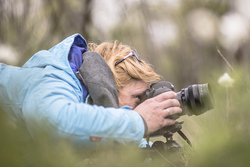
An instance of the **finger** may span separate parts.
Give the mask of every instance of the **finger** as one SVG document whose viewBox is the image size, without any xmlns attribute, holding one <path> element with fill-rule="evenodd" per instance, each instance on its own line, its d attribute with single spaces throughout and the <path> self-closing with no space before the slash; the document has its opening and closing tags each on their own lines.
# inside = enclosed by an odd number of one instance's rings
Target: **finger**
<svg viewBox="0 0 250 167">
<path fill-rule="evenodd" d="M 164 126 L 163 127 L 167 126 L 174 125 L 176 121 L 171 119 L 164 119 L 163 122 Z"/>
<path fill-rule="evenodd" d="M 169 99 L 167 100 L 166 100 L 160 103 L 159 106 L 160 107 L 164 109 L 166 108 L 175 107 L 180 107 L 180 102 L 176 99 Z"/>
<path fill-rule="evenodd" d="M 170 115 L 170 108 L 167 108 L 162 111 L 166 111 L 164 113 L 164 118 Z"/>
<path fill-rule="evenodd" d="M 163 110 L 164 112 L 164 117 L 170 116 L 171 115 L 178 114 L 182 112 L 182 109 L 179 107 L 169 107 L 171 108 L 167 108 Z"/>
<path fill-rule="evenodd" d="M 173 99 L 177 96 L 175 92 L 171 91 L 169 91 L 164 93 L 163 93 L 155 97 L 154 97 L 156 101 L 161 102 L 169 99 Z"/>
</svg>

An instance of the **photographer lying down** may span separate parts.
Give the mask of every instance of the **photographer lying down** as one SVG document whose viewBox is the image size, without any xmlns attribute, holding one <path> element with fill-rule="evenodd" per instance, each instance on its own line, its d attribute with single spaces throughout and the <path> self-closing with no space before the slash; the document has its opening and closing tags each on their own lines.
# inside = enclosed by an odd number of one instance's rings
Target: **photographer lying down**
<svg viewBox="0 0 250 167">
<path fill-rule="evenodd" d="M 131 144 L 131 143 L 143 146 L 143 137 L 156 131 L 165 126 L 176 124 L 174 120 L 165 117 L 182 112 L 179 101 L 175 99 L 176 93 L 172 91 L 166 92 L 141 102 L 140 96 L 150 87 L 151 83 L 157 82 L 160 78 L 145 61 L 141 60 L 137 52 L 126 45 L 116 42 L 113 43 L 105 42 L 98 45 L 91 43 L 87 44 L 84 38 L 79 34 L 74 34 L 55 46 L 49 50 L 44 50 L 40 51 L 33 56 L 21 67 L 17 67 L 6 65 L 0 62 L 0 107 L 19 125 L 25 129 L 35 140 L 41 130 L 52 130 L 51 138 L 71 138 L 77 145 L 85 147 L 95 147 L 96 145 Z"/>
</svg>

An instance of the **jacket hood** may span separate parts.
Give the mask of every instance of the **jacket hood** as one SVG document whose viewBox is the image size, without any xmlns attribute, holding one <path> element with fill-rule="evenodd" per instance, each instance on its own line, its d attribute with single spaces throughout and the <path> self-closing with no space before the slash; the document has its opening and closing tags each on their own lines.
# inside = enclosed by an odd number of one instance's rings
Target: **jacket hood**
<svg viewBox="0 0 250 167">
<path fill-rule="evenodd" d="M 79 69 L 81 65 L 82 62 L 78 62 L 83 60 L 82 59 L 82 54 L 83 53 L 88 50 L 87 49 L 87 43 L 85 39 L 79 34 L 75 34 L 68 37 L 50 49 L 48 50 L 43 50 L 38 52 L 27 61 L 23 66 L 23 68 L 43 68 L 47 66 L 52 66 L 58 69 L 60 69 L 66 72 L 75 78 L 75 74 L 74 74 L 70 59 L 72 59 L 73 58 L 69 56 L 70 53 L 77 55 L 78 59 L 82 60 L 75 60 L 73 59 L 74 68 L 75 68 Z M 72 49 L 75 48 L 77 49 Z"/>
</svg>

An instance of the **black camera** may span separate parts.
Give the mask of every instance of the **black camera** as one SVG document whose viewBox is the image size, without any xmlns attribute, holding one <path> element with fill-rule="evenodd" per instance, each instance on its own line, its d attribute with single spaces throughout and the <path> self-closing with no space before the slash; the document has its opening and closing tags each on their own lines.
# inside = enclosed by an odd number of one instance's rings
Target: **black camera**
<svg viewBox="0 0 250 167">
<path fill-rule="evenodd" d="M 146 137 L 148 142 L 150 137 L 162 135 L 166 138 L 166 142 L 160 141 L 155 141 L 151 147 L 148 146 L 142 150 L 147 153 L 146 155 L 150 154 L 150 156 L 153 160 L 161 157 L 168 157 L 168 159 L 171 159 L 171 163 L 178 164 L 185 166 L 185 163 L 181 161 L 184 156 L 181 150 L 182 146 L 179 142 L 173 140 L 173 134 L 178 133 L 191 147 L 192 145 L 187 137 L 181 130 L 183 122 L 177 122 L 173 125 L 164 127 Z M 166 118 L 176 119 L 183 115 L 189 115 L 187 116 L 195 115 L 199 115 L 205 113 L 205 112 L 214 108 L 214 104 L 213 95 L 210 87 L 208 83 L 204 84 L 197 84 L 191 85 L 186 88 L 181 89 L 177 94 L 176 99 L 180 102 L 180 106 L 182 109 L 182 113 L 169 116 Z M 150 87 L 141 97 L 142 102 L 147 99 L 154 97 L 162 93 L 170 91 L 174 91 L 174 86 L 170 82 L 164 81 L 163 81 L 152 84 Z M 156 156 L 160 154 L 162 156 Z M 162 164 L 165 166 L 165 163 Z"/>
<path fill-rule="evenodd" d="M 181 91 L 177 92 L 177 96 L 176 98 L 180 103 L 182 110 L 183 110 L 181 114 L 169 116 L 169 118 L 174 119 L 176 119 L 183 115 L 187 115 L 189 116 L 194 115 L 198 115 L 202 114 L 207 111 L 213 109 L 214 107 L 213 97 L 211 89 L 208 83 L 204 84 L 197 84 L 191 85 L 186 88 L 181 89 Z M 141 98 L 142 101 L 146 100 L 146 99 L 154 97 L 162 93 L 169 91 L 174 91 L 174 87 L 170 82 L 164 81 L 163 81 L 152 84 L 150 87 L 144 94 Z"/>
</svg>

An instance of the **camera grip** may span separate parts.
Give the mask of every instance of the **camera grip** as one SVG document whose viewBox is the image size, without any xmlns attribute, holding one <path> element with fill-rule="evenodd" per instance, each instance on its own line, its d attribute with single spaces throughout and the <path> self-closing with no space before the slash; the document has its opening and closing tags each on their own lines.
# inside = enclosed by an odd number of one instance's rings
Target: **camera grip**
<svg viewBox="0 0 250 167">
<path fill-rule="evenodd" d="M 175 120 L 179 118 L 181 116 L 178 114 L 173 114 L 175 115 L 171 115 L 164 118 L 166 118 Z"/>
<path fill-rule="evenodd" d="M 150 98 L 154 97 L 165 92 L 172 91 L 174 91 L 174 87 L 171 83 L 166 81 L 162 81 L 162 82 L 153 83 L 150 87 L 150 89 L 146 90 L 145 94 L 143 95 L 142 100 L 143 101 Z M 165 117 L 171 119 L 175 120 L 179 118 L 180 116 L 179 114 L 176 114 L 172 115 Z"/>
</svg>

